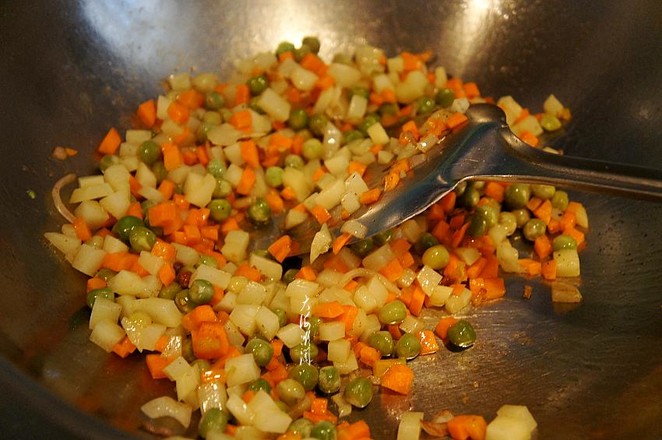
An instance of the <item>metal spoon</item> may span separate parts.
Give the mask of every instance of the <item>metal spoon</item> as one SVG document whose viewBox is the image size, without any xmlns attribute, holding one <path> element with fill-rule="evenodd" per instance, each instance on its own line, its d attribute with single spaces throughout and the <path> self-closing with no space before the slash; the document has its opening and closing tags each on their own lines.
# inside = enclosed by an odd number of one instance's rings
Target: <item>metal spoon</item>
<svg viewBox="0 0 662 440">
<path fill-rule="evenodd" d="M 423 212 L 462 182 L 470 180 L 483 179 L 551 184 L 564 187 L 657 201 L 662 201 L 662 170 L 658 170 L 549 153 L 527 145 L 510 131 L 503 112 L 498 106 L 487 104 L 474 104 L 467 111 L 468 121 L 448 135 L 426 153 L 425 160 L 413 168 L 395 189 L 384 193 L 379 201 L 357 212 L 353 217 L 366 226 L 368 236 L 387 230 Z M 314 222 L 308 222 L 286 232 L 300 245 L 299 253 L 308 252 L 313 237 L 320 227 Z M 255 245 L 265 246 L 284 232 L 274 229 L 257 231 L 254 235 Z M 374 165 L 367 170 L 366 179 L 378 185 L 389 168 Z M 340 229 L 336 226 L 334 233 Z"/>
</svg>

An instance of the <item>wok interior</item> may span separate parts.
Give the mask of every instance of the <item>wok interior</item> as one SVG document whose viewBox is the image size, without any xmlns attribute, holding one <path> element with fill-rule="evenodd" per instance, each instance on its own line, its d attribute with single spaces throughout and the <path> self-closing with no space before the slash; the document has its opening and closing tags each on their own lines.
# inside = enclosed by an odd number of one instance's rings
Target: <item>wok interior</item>
<svg viewBox="0 0 662 440">
<path fill-rule="evenodd" d="M 539 110 L 545 97 L 552 92 L 573 111 L 573 119 L 566 132 L 552 143 L 572 155 L 662 168 L 662 88 L 656 86 L 662 76 L 662 41 L 660 37 L 662 9 L 657 1 L 545 2 L 484 0 L 442 1 L 244 2 L 100 1 L 82 2 L 4 2 L 1 6 L 3 51 L 0 87 L 2 94 L 2 216 L 0 240 L 6 256 L 1 260 L 0 331 L 2 403 L 1 423 L 7 433 L 89 438 L 143 436 L 139 406 L 151 397 L 172 392 L 170 383 L 152 383 L 139 359 L 120 360 L 89 343 L 84 298 L 84 277 L 67 266 L 42 238 L 43 231 L 57 230 L 61 222 L 49 195 L 53 182 L 70 171 L 88 175 L 95 170 L 94 149 L 110 125 L 127 129 L 136 104 L 161 92 L 160 83 L 172 71 L 217 71 L 230 76 L 234 59 L 273 49 L 282 40 L 298 43 L 306 34 L 320 37 L 324 59 L 365 42 L 385 49 L 387 53 L 432 51 L 434 62 L 453 74 L 477 82 L 486 97 L 510 94 L 527 107 Z M 410 409 L 425 411 L 427 417 L 442 409 L 484 414 L 489 420 L 502 403 L 526 404 L 539 422 L 539 438 L 652 438 L 662 432 L 662 369 L 661 262 L 662 205 L 588 194 L 573 194 L 587 205 L 591 223 L 588 248 L 582 255 L 581 304 L 570 309 L 551 304 L 548 286 L 535 280 L 509 278 L 507 299 L 470 312 L 480 340 L 474 348 L 460 354 L 445 352 L 417 359 L 412 365 L 418 376 L 411 397 L 382 396 L 370 407 L 351 416 L 368 418 L 375 438 L 394 438 L 400 412 Z M 64 162 L 51 158 L 51 149 L 58 145 L 76 147 L 80 154 Z M 533 286 L 533 297 L 526 301 L 521 296 L 525 283 Z"/>
</svg>

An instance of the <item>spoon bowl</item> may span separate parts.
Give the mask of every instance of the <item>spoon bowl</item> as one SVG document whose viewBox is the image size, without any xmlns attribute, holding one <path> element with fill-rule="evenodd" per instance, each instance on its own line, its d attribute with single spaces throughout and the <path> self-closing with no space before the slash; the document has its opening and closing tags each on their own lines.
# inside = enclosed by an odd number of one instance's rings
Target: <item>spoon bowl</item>
<svg viewBox="0 0 662 440">
<path fill-rule="evenodd" d="M 509 128 L 504 112 L 494 104 L 474 104 L 466 111 L 467 121 L 450 132 L 425 153 L 424 160 L 414 166 L 393 190 L 384 192 L 380 200 L 357 211 L 352 217 L 362 223 L 367 229 L 367 237 L 389 229 L 423 212 L 463 182 L 471 180 L 488 180 L 556 185 L 561 187 L 657 201 L 662 201 L 662 170 L 594 160 L 551 153 L 530 146 L 517 137 Z M 314 222 L 306 222 L 286 232 L 299 244 L 298 254 L 308 253 L 313 238 L 320 226 Z M 253 248 L 265 248 L 283 233 L 276 222 L 272 222 L 271 227 L 254 229 L 252 237 Z M 366 171 L 365 179 L 370 187 L 381 184 L 390 166 L 373 163 Z M 341 225 L 335 225 L 331 230 L 336 236 L 339 232 Z"/>
</svg>

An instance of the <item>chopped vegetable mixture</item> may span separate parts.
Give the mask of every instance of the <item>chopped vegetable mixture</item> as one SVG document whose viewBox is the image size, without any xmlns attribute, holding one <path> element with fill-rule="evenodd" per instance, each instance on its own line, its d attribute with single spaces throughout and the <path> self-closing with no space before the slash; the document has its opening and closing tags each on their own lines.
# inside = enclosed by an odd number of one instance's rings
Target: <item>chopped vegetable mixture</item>
<svg viewBox="0 0 662 440">
<path fill-rule="evenodd" d="M 45 235 L 76 269 L 88 276 L 86 301 L 90 309 L 90 341 L 120 357 L 142 356 L 153 379 L 173 381 L 176 394 L 146 402 L 142 409 L 148 418 L 172 417 L 187 429 L 195 421 L 202 438 L 370 439 L 370 427 L 363 421 L 347 422 L 347 414 L 369 405 L 375 393 L 411 394 L 416 378 L 407 361 L 419 357 L 471 348 L 480 336 L 464 316 L 468 310 L 506 295 L 505 272 L 554 280 L 580 276 L 579 252 L 584 247 L 588 220 L 584 207 L 553 186 L 487 181 L 466 182 L 422 214 L 376 236 L 365 237 L 365 227 L 351 215 L 398 185 L 429 147 L 467 119 L 464 113 L 472 103 L 495 101 L 482 95 L 477 84 L 447 75 L 444 67 L 428 67 L 429 53 L 403 53 L 390 57 L 376 47 L 360 46 L 352 55 L 338 54 L 328 63 L 318 56 L 319 40 L 308 36 L 298 48 L 289 42 L 240 62 L 235 77 L 227 81 L 211 73 L 170 75 L 164 94 L 137 106 L 137 125 L 123 134 L 112 127 L 98 146 L 100 174 L 82 177 L 66 176 L 53 188 L 56 205 L 67 220 L 60 231 Z M 447 410 L 427 421 L 419 412 L 402 413 L 397 439 L 417 439 L 422 429 L 434 436 L 476 440 L 529 438 L 536 424 L 526 407 L 506 404 L 489 424 L 481 415 L 454 415 Z M 544 132 L 559 130 L 571 113 L 551 94 L 540 113 L 533 113 L 508 96 L 496 99 L 514 133 L 536 149 Z M 298 244 L 287 231 L 310 222 L 319 226 L 309 254 L 298 256 Z M 265 249 L 254 249 L 248 232 L 276 222 L 283 234 Z M 383 181 L 371 186 L 363 179 L 367 166 L 375 162 L 391 167 Z M 421 317 L 432 309 L 440 319 L 432 329 Z M 78 181 L 66 204 L 61 197 L 62 187 Z M 331 227 L 343 223 L 336 237 Z"/>
</svg>

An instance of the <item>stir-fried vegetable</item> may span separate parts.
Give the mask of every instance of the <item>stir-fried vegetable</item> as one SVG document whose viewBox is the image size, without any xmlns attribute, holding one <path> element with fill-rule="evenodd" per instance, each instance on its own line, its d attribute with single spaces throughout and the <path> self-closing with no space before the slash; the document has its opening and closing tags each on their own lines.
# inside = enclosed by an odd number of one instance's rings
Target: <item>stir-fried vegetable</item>
<svg viewBox="0 0 662 440">
<path fill-rule="evenodd" d="M 475 83 L 448 76 L 442 67 L 428 68 L 429 54 L 404 53 L 388 58 L 381 49 L 361 45 L 353 56 L 341 55 L 328 64 L 318 56 L 319 40 L 308 36 L 299 47 L 282 42 L 274 53 L 262 53 L 239 63 L 239 73 L 227 83 L 211 73 L 171 75 L 166 93 L 138 105 L 139 127 L 127 130 L 123 139 L 116 128 L 110 129 L 97 148 L 102 156 L 99 175 L 80 177 L 67 205 L 60 199 L 60 188 L 74 180 L 70 174 L 55 186 L 54 200 L 67 220 L 61 231 L 45 235 L 76 269 L 89 276 L 86 301 L 91 310 L 91 340 L 105 350 L 124 357 L 143 351 L 151 377 L 175 382 L 177 401 L 165 396 L 142 407 L 149 417 L 171 416 L 187 427 L 194 412 L 199 411 L 198 435 L 205 438 L 234 433 L 280 435 L 281 440 L 308 438 L 369 439 L 370 430 L 366 423 L 342 421 L 353 407 L 367 407 L 378 388 L 401 394 L 410 394 L 416 379 L 406 360 L 439 352 L 441 346 L 463 350 L 475 344 L 480 331 L 461 316 L 473 307 L 505 296 L 504 272 L 552 280 L 580 275 L 578 252 L 584 247 L 588 219 L 584 207 L 553 186 L 481 181 L 465 183 L 417 217 L 372 237 L 365 237 L 365 226 L 350 216 L 400 184 L 422 155 L 444 135 L 466 121 L 465 111 L 472 103 L 489 101 Z M 498 99 L 514 132 L 534 148 L 544 132 L 559 129 L 570 113 L 553 95 L 544 104 L 544 113 L 533 114 L 508 96 Z M 525 413 L 517 408 L 488 426 L 480 415 L 455 416 L 432 427 L 456 438 L 502 438 L 514 429 L 529 435 L 535 424 L 511 421 Z M 298 244 L 287 231 L 305 222 L 319 225 L 310 254 L 296 259 Z M 265 249 L 253 249 L 248 231 L 276 222 L 284 234 Z M 397 438 L 416 438 L 424 423 L 418 413 L 404 414 Z M 383 181 L 373 184 L 364 179 L 366 168 L 375 161 L 389 169 Z M 433 332 L 422 315 L 440 318 Z M 328 226 L 345 221 L 337 237 Z"/>
</svg>

